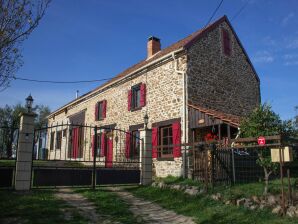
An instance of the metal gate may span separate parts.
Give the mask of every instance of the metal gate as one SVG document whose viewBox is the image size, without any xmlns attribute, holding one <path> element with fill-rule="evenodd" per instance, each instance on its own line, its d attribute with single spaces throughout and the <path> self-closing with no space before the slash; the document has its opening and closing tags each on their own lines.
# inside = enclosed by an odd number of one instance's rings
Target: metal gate
<svg viewBox="0 0 298 224">
<path fill-rule="evenodd" d="M 203 181 L 207 186 L 210 182 L 212 185 L 216 183 L 223 182 L 230 183 L 232 179 L 232 171 L 231 167 L 232 159 L 232 155 L 230 150 L 222 148 L 218 148 L 215 144 L 210 144 L 202 143 L 194 145 L 193 156 L 193 178 L 199 180 Z"/>
<path fill-rule="evenodd" d="M 140 184 L 141 139 L 138 132 L 127 132 L 123 130 L 110 127 L 104 127 L 98 128 L 94 126 L 67 124 L 62 124 L 35 130 L 34 134 L 33 153 L 32 178 L 31 182 L 32 187 L 37 187 L 78 186 L 90 186 L 118 184 Z"/>
<path fill-rule="evenodd" d="M 0 181 L 0 188 L 13 188 L 14 186 L 14 180 L 16 163 L 16 159 L 18 144 L 19 129 L 18 128 L 4 127 L 0 127 Z"/>
</svg>

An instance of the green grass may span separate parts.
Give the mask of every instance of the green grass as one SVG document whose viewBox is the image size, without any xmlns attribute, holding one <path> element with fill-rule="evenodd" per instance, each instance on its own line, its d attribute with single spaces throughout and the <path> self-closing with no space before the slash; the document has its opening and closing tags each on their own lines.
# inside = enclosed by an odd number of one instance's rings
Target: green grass
<svg viewBox="0 0 298 224">
<path fill-rule="evenodd" d="M 221 193 L 224 198 L 227 199 L 236 199 L 244 197 L 258 196 L 259 197 L 263 195 L 264 187 L 264 183 L 262 182 L 254 182 L 256 183 L 238 184 L 231 186 L 215 186 L 213 190 L 210 190 L 210 193 L 217 193 L 217 192 Z M 279 179 L 277 180 L 272 180 L 269 182 L 268 193 L 271 194 L 275 195 L 277 194 L 281 194 L 281 180 Z M 286 178 L 284 178 L 284 190 L 287 195 L 288 189 L 288 183 Z M 296 180 L 296 178 L 291 178 L 291 185 L 293 190 L 295 190 Z"/>
<path fill-rule="evenodd" d="M 256 223 L 269 224 L 293 224 L 298 222 L 298 219 L 283 218 L 271 214 L 271 211 L 267 210 L 263 210 L 251 211 L 243 207 L 239 207 L 232 205 L 225 205 L 220 202 L 212 200 L 210 198 L 207 194 L 194 197 L 189 196 L 181 192 L 168 189 L 162 189 L 151 187 L 137 187 L 133 188 L 126 188 L 136 196 L 142 198 L 149 200 L 154 201 L 167 209 L 173 210 L 180 214 L 192 217 L 194 217 L 196 223 L 205 224 L 225 224 L 229 223 L 234 224 L 252 224 Z"/>
<path fill-rule="evenodd" d="M 129 211 L 129 206 L 121 199 L 114 193 L 107 190 L 103 187 L 93 191 L 95 190 L 86 190 L 84 189 L 76 190 L 77 193 L 80 193 L 91 201 L 95 203 L 97 210 L 100 215 L 107 216 L 110 220 L 119 222 L 125 224 L 142 223 L 131 213 L 133 212 Z"/>
<path fill-rule="evenodd" d="M 11 167 L 11 166 L 15 166 L 15 160 L 2 160 L 1 158 L 0 162 L 0 166 Z"/>
<path fill-rule="evenodd" d="M 257 196 L 263 196 L 264 184 L 263 182 L 253 182 L 255 183 L 237 184 L 232 186 L 222 185 L 217 185 L 212 189 L 211 185 L 209 184 L 208 194 L 217 193 L 221 193 L 225 199 L 236 199 L 244 197 L 250 197 L 254 195 Z M 165 178 L 156 178 L 156 182 L 162 181 L 167 184 L 176 184 L 192 186 L 197 186 L 203 189 L 204 185 L 200 182 L 195 180 L 185 179 L 181 177 L 169 176 Z M 281 180 L 279 179 L 269 181 L 269 185 L 268 192 L 271 194 L 280 194 L 281 190 Z M 290 178 L 291 185 L 293 190 L 295 190 L 297 186 L 297 178 Z M 284 177 L 284 189 L 287 194 L 288 188 L 288 179 Z"/>
<path fill-rule="evenodd" d="M 0 191 L 0 223 L 23 223 L 46 224 L 53 224 L 57 223 L 70 224 L 84 224 L 88 222 L 82 217 L 77 212 L 72 210 L 71 214 L 72 218 L 71 220 L 66 220 L 65 221 L 63 211 L 60 209 L 71 208 L 62 201 L 55 198 L 53 191 L 32 191 L 28 193 L 24 194 L 18 193 L 11 191 Z"/>
<path fill-rule="evenodd" d="M 58 161 L 60 160 L 54 161 L 38 160 L 34 160 L 33 162 L 33 166 L 53 166 L 70 167 L 88 167 L 88 166 L 80 162 L 72 161 Z M 15 160 L 0 160 L 0 166 L 11 167 L 11 166 L 15 166 Z M 88 163 L 90 164 L 89 167 L 92 166 L 92 162 Z"/>
<path fill-rule="evenodd" d="M 167 184 L 176 184 L 192 186 L 204 186 L 198 181 L 196 181 L 191 179 L 187 179 L 180 177 L 166 176 L 168 177 L 162 178 L 156 178 L 156 180 L 157 182 L 162 181 Z"/>
</svg>

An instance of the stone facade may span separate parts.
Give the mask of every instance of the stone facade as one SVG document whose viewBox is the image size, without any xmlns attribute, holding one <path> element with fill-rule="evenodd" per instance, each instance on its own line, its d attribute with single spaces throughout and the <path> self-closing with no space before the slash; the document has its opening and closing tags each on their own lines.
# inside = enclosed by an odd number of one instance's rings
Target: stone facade
<svg viewBox="0 0 298 224">
<path fill-rule="evenodd" d="M 124 80 L 120 80 L 102 91 L 101 88 L 94 90 L 94 94 L 82 97 L 81 101 L 71 103 L 67 106 L 67 110 L 63 109 L 58 110 L 49 116 L 49 125 L 60 124 L 70 122 L 69 117 L 84 110 L 85 112 L 85 124 L 99 127 L 107 125 L 116 124 L 116 128 L 126 131 L 131 126 L 145 123 L 143 119 L 145 112 L 149 115 L 149 121 L 148 128 L 151 128 L 153 123 L 160 122 L 177 118 L 181 119 L 181 142 L 187 142 L 188 122 L 188 114 L 184 112 L 188 102 L 232 114 L 242 116 L 247 114 L 260 103 L 260 98 L 259 81 L 243 50 L 240 46 L 230 27 L 226 22 L 222 22 L 213 29 L 197 40 L 189 48 L 180 50 L 174 54 L 170 52 L 162 58 L 155 61 L 139 71 L 133 73 Z M 182 175 L 182 157 L 164 161 L 153 158 L 153 167 L 154 171 L 157 176 L 165 176 L 169 175 L 178 176 Z M 146 83 L 146 105 L 140 109 L 135 111 L 128 111 L 127 107 L 128 103 L 128 91 L 133 86 L 140 83 Z M 226 56 L 222 53 L 221 28 L 223 27 L 231 33 L 232 51 L 231 56 Z M 106 99 L 107 103 L 106 118 L 96 122 L 94 116 L 95 110 L 95 103 Z M 89 148 L 86 152 L 90 158 L 91 141 L 92 129 L 86 136 L 85 141 Z M 50 152 L 49 158 L 53 158 L 53 152 Z M 184 82 L 184 77 L 187 81 L 185 86 Z M 115 146 L 120 143 L 114 143 Z M 103 162 L 105 158 L 101 158 Z"/>
<path fill-rule="evenodd" d="M 206 108 L 218 110 L 230 114 L 242 116 L 246 115 L 256 107 L 260 102 L 260 84 L 257 77 L 237 39 L 233 34 L 231 27 L 225 22 L 223 22 L 215 29 L 211 31 L 194 44 L 188 51 L 188 64 L 187 68 L 188 80 L 188 101 L 193 104 L 201 106 Z M 232 46 L 231 55 L 227 56 L 223 53 L 222 40 L 222 28 L 226 29 L 230 34 Z"/>
<path fill-rule="evenodd" d="M 69 117 L 84 110 L 85 112 L 85 124 L 99 127 L 107 125 L 116 124 L 116 128 L 126 131 L 128 131 L 130 126 L 144 123 L 143 118 L 146 110 L 149 117 L 149 122 L 148 126 L 150 129 L 153 122 L 158 122 L 175 118 L 181 118 L 183 109 L 183 94 L 182 75 L 175 72 L 174 67 L 174 60 L 168 60 L 162 64 L 130 80 L 115 87 L 109 89 L 83 102 L 68 108 L 66 114 L 64 111 L 51 117 L 49 120 L 49 126 L 53 125 L 70 122 Z M 139 83 L 146 83 L 146 106 L 137 111 L 128 111 L 127 107 L 128 101 L 128 91 L 130 88 Z M 95 104 L 103 100 L 107 100 L 107 105 L 106 118 L 96 122 L 94 116 L 95 110 Z M 94 133 L 91 129 L 87 129 L 86 139 L 85 139 L 87 147 L 84 151 L 86 158 L 91 158 L 91 140 L 90 136 Z M 65 154 L 68 150 L 62 150 L 61 153 L 54 150 L 49 153 L 49 159 L 59 159 L 61 154 L 61 159 L 65 159 Z M 186 55 L 181 55 L 178 59 L 179 69 L 186 69 Z M 174 170 L 178 166 L 182 167 L 180 159 L 177 165 L 177 162 L 171 162 Z M 62 149 L 67 148 L 65 138 L 62 141 Z M 124 156 L 124 149 L 123 146 L 121 154 Z M 104 162 L 104 158 L 100 158 L 100 161 Z M 153 164 L 158 167 L 158 162 Z M 56 130 L 62 129 L 64 127 L 61 127 Z M 114 147 L 116 144 L 114 141 Z M 114 157 L 115 160 L 116 153 Z"/>
</svg>

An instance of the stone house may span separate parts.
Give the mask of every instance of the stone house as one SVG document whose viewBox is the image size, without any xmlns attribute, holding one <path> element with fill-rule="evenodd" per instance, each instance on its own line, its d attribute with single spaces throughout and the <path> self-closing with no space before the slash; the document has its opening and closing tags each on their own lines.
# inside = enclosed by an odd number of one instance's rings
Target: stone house
<svg viewBox="0 0 298 224">
<path fill-rule="evenodd" d="M 161 49 L 161 44 L 159 39 L 155 37 L 149 37 L 147 45 L 147 58 L 122 72 L 106 83 L 59 108 L 48 116 L 49 126 L 56 124 L 77 123 L 120 129 L 138 136 L 140 130 L 144 128 L 144 115 L 147 114 L 149 118 L 148 128 L 152 129 L 152 146 L 176 145 L 193 141 L 200 141 L 215 137 L 221 140 L 228 140 L 236 135 L 239 119 L 253 110 L 260 102 L 260 81 L 254 68 L 227 17 L 225 16 L 208 26 L 165 48 Z M 160 150 L 153 147 L 152 153 L 154 170 L 157 176 L 164 176 L 169 175 L 180 176 L 183 171 L 183 163 L 181 147 L 164 147 Z M 55 147 L 61 148 L 65 142 L 64 138 L 68 133 L 61 129 L 51 133 L 49 144 L 49 158 L 53 157 Z M 84 137 L 84 141 L 88 146 L 78 151 L 78 145 L 67 148 L 67 158 L 80 158 L 86 153 L 90 154 L 92 133 Z M 114 141 L 112 136 L 105 141 L 109 141 L 99 153 L 102 161 L 115 160 L 116 156 L 113 150 Z M 123 143 L 126 151 L 121 155 L 126 156 L 135 150 L 130 141 L 128 137 Z M 74 130 L 71 134 L 76 138 L 80 134 L 78 130 Z M 100 134 L 100 146 L 105 140 L 104 134 Z"/>
</svg>

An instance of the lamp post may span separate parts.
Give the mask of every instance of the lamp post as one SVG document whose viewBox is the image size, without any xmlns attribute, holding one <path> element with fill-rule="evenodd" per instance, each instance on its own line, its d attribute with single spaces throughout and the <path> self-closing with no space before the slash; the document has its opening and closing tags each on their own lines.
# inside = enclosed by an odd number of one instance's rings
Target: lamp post
<svg viewBox="0 0 298 224">
<path fill-rule="evenodd" d="M 144 116 L 144 118 L 145 130 L 149 129 L 148 128 L 148 122 L 149 118 L 147 112 L 146 112 Z"/>
<path fill-rule="evenodd" d="M 33 102 L 34 100 L 32 96 L 31 97 L 31 93 L 26 99 L 26 106 L 28 110 L 28 113 L 31 113 L 32 109 Z"/>
</svg>

